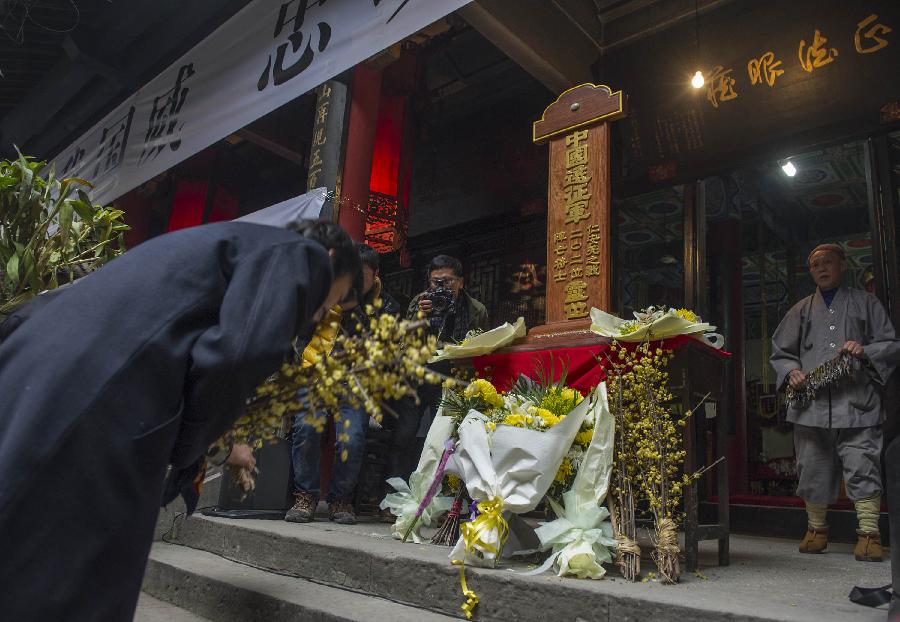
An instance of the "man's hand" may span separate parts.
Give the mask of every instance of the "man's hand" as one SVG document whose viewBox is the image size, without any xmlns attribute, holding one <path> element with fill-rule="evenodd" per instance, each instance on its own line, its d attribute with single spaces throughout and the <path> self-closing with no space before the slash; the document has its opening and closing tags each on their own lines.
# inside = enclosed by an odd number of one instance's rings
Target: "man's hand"
<svg viewBox="0 0 900 622">
<path fill-rule="evenodd" d="M 790 385 L 792 389 L 797 390 L 801 388 L 806 382 L 807 374 L 801 370 L 792 370 L 789 375 L 788 379 Z"/>
<path fill-rule="evenodd" d="M 432 301 L 423 297 L 419 299 L 418 304 L 420 311 L 421 311 L 427 314 L 431 313 L 433 309 Z"/>
<path fill-rule="evenodd" d="M 864 349 L 862 345 L 855 341 L 850 340 L 843 345 L 841 349 L 841 353 L 848 353 L 855 358 L 860 359 L 864 358 L 865 354 Z"/>
<path fill-rule="evenodd" d="M 233 466 L 245 468 L 250 471 L 254 470 L 256 466 L 256 461 L 251 448 L 245 444 L 235 443 L 225 463 Z"/>
</svg>

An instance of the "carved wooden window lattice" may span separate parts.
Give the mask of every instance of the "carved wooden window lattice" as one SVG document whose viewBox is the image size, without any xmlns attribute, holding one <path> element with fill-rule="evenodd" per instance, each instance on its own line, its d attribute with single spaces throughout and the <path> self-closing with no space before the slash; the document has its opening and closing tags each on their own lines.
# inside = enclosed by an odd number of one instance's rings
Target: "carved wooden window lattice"
<svg viewBox="0 0 900 622">
<path fill-rule="evenodd" d="M 407 219 L 400 203 L 396 197 L 370 191 L 366 216 L 365 242 L 379 253 L 388 253 L 402 248 L 405 243 L 407 232 Z"/>
</svg>

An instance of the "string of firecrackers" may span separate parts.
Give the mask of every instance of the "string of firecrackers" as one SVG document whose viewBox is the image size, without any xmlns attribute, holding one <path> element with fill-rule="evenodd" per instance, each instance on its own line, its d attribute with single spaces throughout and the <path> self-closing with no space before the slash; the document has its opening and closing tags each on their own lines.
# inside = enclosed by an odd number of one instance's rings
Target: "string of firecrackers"
<svg viewBox="0 0 900 622">
<path fill-rule="evenodd" d="M 333 414 L 339 445 L 349 440 L 349 421 L 342 420 L 340 405 L 363 409 L 377 421 L 381 422 L 386 401 L 416 396 L 416 387 L 423 383 L 438 384 L 443 378 L 425 367 L 437 347 L 436 337 L 426 334 L 427 323 L 420 320 L 409 321 L 401 320 L 390 314 L 369 317 L 368 324 L 358 323 L 354 335 L 341 330 L 335 315 L 331 314 L 317 326 L 310 344 L 333 344 L 330 348 L 324 345 L 315 357 L 309 357 L 309 349 L 295 355 L 294 360 L 287 362 L 255 391 L 229 435 L 233 442 L 247 444 L 256 449 L 277 439 L 287 417 L 305 411 L 305 421 L 322 433 L 329 413 Z M 253 488 L 254 482 L 253 474 L 238 472 L 236 476 L 246 493 Z M 378 305 L 370 306 L 365 310 L 371 316 Z M 342 460 L 347 460 L 347 449 L 338 454 Z"/>
<path fill-rule="evenodd" d="M 589 129 L 572 131 L 565 139 L 565 176 L 563 182 L 564 206 L 565 214 L 564 225 L 573 225 L 568 231 L 554 232 L 554 250 L 553 277 L 555 282 L 565 284 L 564 311 L 567 320 L 588 317 L 588 277 L 600 277 L 600 224 L 589 224 L 585 230 L 581 228 L 582 221 L 589 221 L 592 215 L 591 204 L 592 194 L 589 187 L 592 176 L 590 172 L 590 155 L 588 141 Z"/>
<path fill-rule="evenodd" d="M 789 385 L 786 391 L 786 399 L 789 405 L 795 407 L 801 407 L 811 402 L 822 390 L 835 387 L 852 376 L 855 369 L 853 357 L 848 353 L 844 352 L 814 369 L 808 374 L 804 383 L 799 389 L 795 389 Z"/>
<path fill-rule="evenodd" d="M 621 342 L 637 343 L 658 340 L 683 335 L 692 337 L 718 349 L 724 347 L 724 339 L 722 335 L 715 332 L 716 327 L 704 321 L 693 311 L 683 308 L 678 309 L 661 305 L 648 307 L 643 310 L 634 312 L 634 320 L 625 320 L 595 308 L 591 308 L 591 331 L 599 335 L 615 339 Z"/>
<path fill-rule="evenodd" d="M 513 324 L 507 323 L 493 329 L 478 333 L 470 333 L 464 340 L 457 344 L 446 344 L 443 348 L 438 350 L 436 354 L 429 362 L 433 363 L 438 361 L 468 358 L 485 355 L 510 344 L 517 339 L 523 338 L 526 333 L 524 318 L 520 317 Z"/>
</svg>

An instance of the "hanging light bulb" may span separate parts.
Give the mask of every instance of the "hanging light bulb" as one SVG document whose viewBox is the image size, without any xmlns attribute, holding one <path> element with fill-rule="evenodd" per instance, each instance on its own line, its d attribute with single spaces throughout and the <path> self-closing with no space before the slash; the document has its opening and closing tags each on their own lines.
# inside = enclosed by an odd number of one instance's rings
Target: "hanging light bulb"
<svg viewBox="0 0 900 622">
<path fill-rule="evenodd" d="M 797 172 L 795 165 L 789 160 L 781 166 L 782 169 L 785 175 L 789 177 L 794 177 Z"/>
<path fill-rule="evenodd" d="M 699 89 L 703 87 L 705 83 L 705 80 L 702 71 L 698 70 L 694 75 L 691 80 L 691 84 L 695 89 Z"/>
</svg>

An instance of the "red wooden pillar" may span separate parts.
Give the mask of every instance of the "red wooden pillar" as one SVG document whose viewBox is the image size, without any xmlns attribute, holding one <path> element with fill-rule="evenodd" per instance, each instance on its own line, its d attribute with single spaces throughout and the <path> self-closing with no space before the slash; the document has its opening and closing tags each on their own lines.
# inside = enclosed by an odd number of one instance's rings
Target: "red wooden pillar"
<svg viewBox="0 0 900 622">
<path fill-rule="evenodd" d="M 366 213 L 369 197 L 369 184 L 371 173 L 381 91 L 382 71 L 362 62 L 354 68 L 351 89 L 350 114 L 347 126 L 346 145 L 340 195 L 340 204 L 337 215 L 338 223 L 357 241 L 363 241 L 365 236 Z"/>
</svg>

